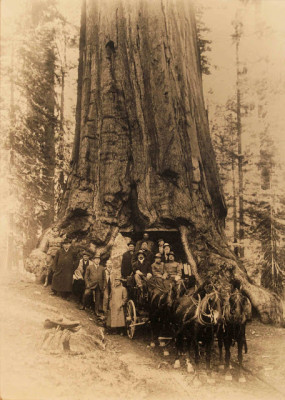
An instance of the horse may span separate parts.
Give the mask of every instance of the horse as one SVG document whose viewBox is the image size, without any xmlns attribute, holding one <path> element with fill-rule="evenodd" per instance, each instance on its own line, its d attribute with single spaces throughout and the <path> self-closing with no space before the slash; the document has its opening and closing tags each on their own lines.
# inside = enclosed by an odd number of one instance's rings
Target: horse
<svg viewBox="0 0 285 400">
<path fill-rule="evenodd" d="M 186 338 L 187 352 L 186 364 L 188 372 L 193 372 L 194 369 L 190 361 L 190 354 L 192 345 L 194 349 L 194 358 L 197 369 L 200 357 L 199 350 L 199 342 L 201 342 L 205 345 L 206 355 L 206 365 L 207 371 L 210 371 L 211 353 L 214 337 L 214 330 L 218 323 L 220 323 L 222 318 L 222 302 L 220 294 L 213 286 L 209 291 L 210 285 L 204 284 L 196 290 L 194 294 L 186 295 L 182 296 L 175 311 L 176 327 L 177 325 L 176 336 L 176 347 L 177 353 L 174 368 L 180 368 L 180 357 L 183 352 L 184 337 Z"/>
<path fill-rule="evenodd" d="M 165 279 L 158 277 L 153 277 L 146 281 L 148 292 L 148 301 L 147 308 L 149 315 L 149 324 L 151 332 L 151 347 L 155 346 L 154 339 L 154 332 L 159 332 L 159 334 L 163 331 L 169 333 L 169 328 L 171 328 L 171 320 L 172 306 L 179 298 L 185 294 L 187 290 L 188 290 L 183 281 L 175 282 L 170 279 Z"/>
<path fill-rule="evenodd" d="M 225 348 L 225 373 L 226 371 L 225 380 L 231 380 L 232 378 L 229 369 L 231 355 L 230 348 L 236 341 L 238 349 L 238 366 L 239 382 L 245 382 L 245 379 L 241 373 L 243 360 L 243 348 L 247 354 L 246 331 L 246 323 L 251 317 L 252 310 L 251 303 L 247 296 L 243 294 L 239 288 L 235 288 L 223 305 L 223 322 L 218 326 L 217 333 L 220 363 L 222 360 L 222 353 L 223 345 Z"/>
</svg>

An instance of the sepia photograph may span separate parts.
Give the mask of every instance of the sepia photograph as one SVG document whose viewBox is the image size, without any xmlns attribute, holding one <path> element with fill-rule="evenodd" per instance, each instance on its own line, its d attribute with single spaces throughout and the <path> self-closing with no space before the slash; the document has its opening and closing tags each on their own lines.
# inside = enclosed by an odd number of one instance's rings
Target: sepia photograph
<svg viewBox="0 0 285 400">
<path fill-rule="evenodd" d="M 0 0 L 0 272 L 0 400 L 285 400 L 285 15 L 285 0 Z"/>
</svg>

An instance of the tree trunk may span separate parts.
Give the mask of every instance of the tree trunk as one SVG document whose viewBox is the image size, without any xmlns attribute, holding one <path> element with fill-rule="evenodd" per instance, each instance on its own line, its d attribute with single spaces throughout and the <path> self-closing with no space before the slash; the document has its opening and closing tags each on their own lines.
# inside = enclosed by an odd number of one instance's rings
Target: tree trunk
<svg viewBox="0 0 285 400">
<path fill-rule="evenodd" d="M 165 229 L 174 228 L 179 230 L 187 258 L 198 281 L 204 280 L 206 276 L 224 271 L 234 271 L 234 275 L 239 278 L 264 321 L 279 318 L 281 310 L 279 300 L 268 292 L 251 284 L 246 274 L 227 245 L 223 231 L 226 214 L 226 209 L 209 132 L 208 124 L 203 98 L 194 14 L 188 0 L 136 0 L 87 0 L 83 8 L 81 31 L 76 134 L 73 155 L 73 170 L 68 180 L 59 224 L 69 236 L 85 236 L 91 245 L 99 246 L 106 254 L 118 231 L 125 229 L 142 231 L 147 228 Z"/>
<path fill-rule="evenodd" d="M 237 24 L 235 33 L 236 37 L 236 59 L 237 77 L 236 81 L 237 109 L 237 128 L 238 150 L 238 189 L 239 197 L 238 195 L 239 205 L 239 255 L 242 259 L 244 256 L 244 220 L 243 191 L 243 165 L 242 142 L 242 135 L 241 112 L 241 89 L 240 91 L 241 82 L 240 84 L 239 51 L 240 33 Z"/>
</svg>

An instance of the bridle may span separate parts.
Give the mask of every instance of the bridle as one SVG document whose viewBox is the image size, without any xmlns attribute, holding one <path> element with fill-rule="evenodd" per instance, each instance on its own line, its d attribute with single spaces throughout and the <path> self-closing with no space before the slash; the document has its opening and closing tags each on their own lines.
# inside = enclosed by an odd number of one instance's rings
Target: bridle
<svg viewBox="0 0 285 400">
<path fill-rule="evenodd" d="M 209 326 L 216 325 L 218 321 L 218 318 L 216 318 L 215 314 L 217 311 L 220 315 L 221 313 L 221 302 L 219 294 L 215 289 L 212 293 L 208 294 L 207 293 L 200 303 L 200 306 L 197 307 L 196 314 L 197 322 L 201 325 L 205 326 Z M 213 298 L 215 300 L 213 304 L 217 305 L 217 309 L 212 306 L 210 302 Z M 209 313 L 205 312 L 208 307 Z"/>
</svg>

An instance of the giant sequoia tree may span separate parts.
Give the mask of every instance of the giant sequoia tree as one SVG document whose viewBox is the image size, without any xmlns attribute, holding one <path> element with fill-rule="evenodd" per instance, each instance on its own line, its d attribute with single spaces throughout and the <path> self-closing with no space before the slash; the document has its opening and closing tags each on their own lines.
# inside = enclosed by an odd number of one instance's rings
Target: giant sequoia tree
<svg viewBox="0 0 285 400">
<path fill-rule="evenodd" d="M 59 225 L 70 236 L 84 237 L 87 242 L 100 247 L 103 252 L 108 253 L 118 232 L 126 228 L 138 231 L 153 228 L 164 230 L 175 227 L 180 233 L 186 256 L 198 281 L 202 281 L 207 274 L 231 270 L 242 282 L 244 288 L 264 321 L 273 320 L 282 313 L 278 298 L 263 289 L 253 286 L 249 281 L 245 272 L 227 245 L 223 231 L 226 214 L 226 208 L 209 133 L 208 123 L 203 100 L 201 72 L 194 15 L 189 0 L 87 0 L 83 5 L 81 27 L 76 130 L 72 163 L 73 168 L 67 184 Z"/>
</svg>

